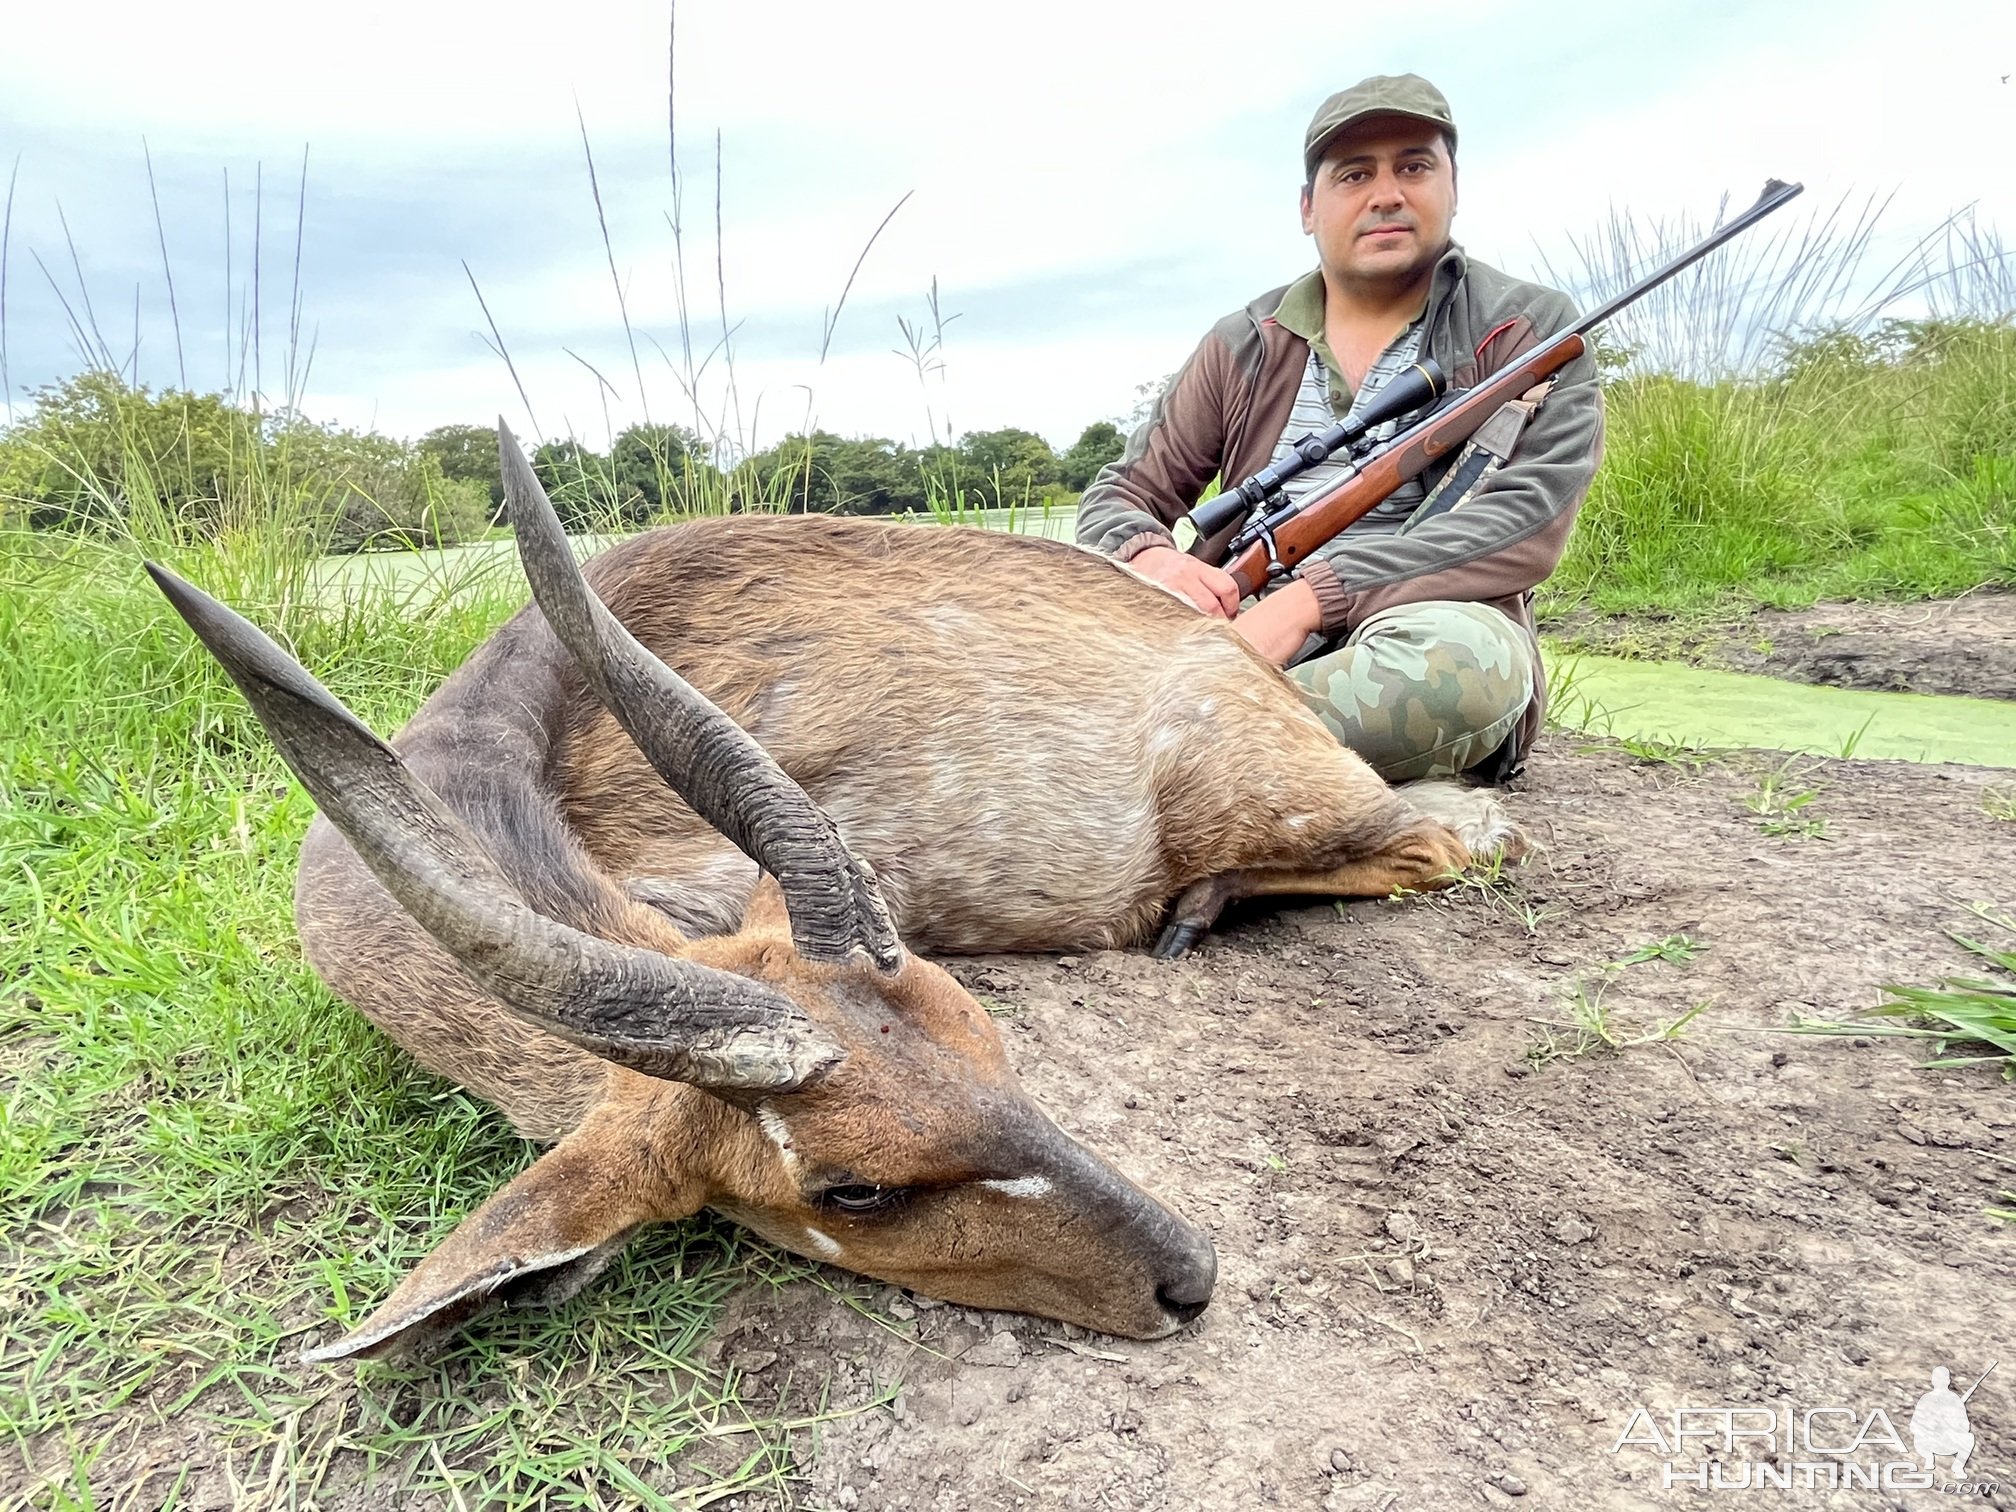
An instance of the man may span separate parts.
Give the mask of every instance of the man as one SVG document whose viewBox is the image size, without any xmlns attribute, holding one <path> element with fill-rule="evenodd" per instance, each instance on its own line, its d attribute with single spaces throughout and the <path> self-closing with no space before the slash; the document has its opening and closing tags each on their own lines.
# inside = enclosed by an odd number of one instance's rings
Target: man
<svg viewBox="0 0 2016 1512">
<path fill-rule="evenodd" d="M 1532 590 L 1554 569 L 1601 455 L 1602 414 L 1593 361 L 1588 355 L 1561 371 L 1550 391 L 1508 406 L 1460 456 L 1413 480 L 1302 564 L 1287 581 L 1243 607 L 1230 574 L 1178 549 L 1171 529 L 1215 476 L 1229 485 L 1290 454 L 1293 441 L 1357 410 L 1421 355 L 1435 359 L 1458 387 L 1471 387 L 1576 318 L 1571 300 L 1470 260 L 1449 237 L 1456 200 L 1456 133 L 1445 97 L 1419 76 L 1371 77 L 1325 101 L 1305 134 L 1302 228 L 1315 240 L 1319 268 L 1217 323 L 1162 395 L 1120 459 L 1103 470 L 1080 504 L 1078 538 L 1232 624 L 1260 654 L 1290 670 L 1329 729 L 1392 782 L 1464 772 L 1491 782 L 1516 772 L 1540 727 L 1545 687 L 1531 613 Z M 1288 484 L 1290 498 L 1334 487 L 1343 466 L 1333 461 Z"/>
</svg>

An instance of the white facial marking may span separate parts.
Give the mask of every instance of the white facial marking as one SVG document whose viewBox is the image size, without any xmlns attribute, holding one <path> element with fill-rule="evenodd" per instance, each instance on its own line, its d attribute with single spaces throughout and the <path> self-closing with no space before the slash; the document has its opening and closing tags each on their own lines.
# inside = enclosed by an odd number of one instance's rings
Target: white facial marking
<svg viewBox="0 0 2016 1512">
<path fill-rule="evenodd" d="M 805 1231 L 806 1236 L 811 1245 L 827 1258 L 838 1257 L 842 1252 L 842 1246 L 827 1234 L 817 1229 L 808 1226 Z"/>
<path fill-rule="evenodd" d="M 759 1124 L 765 1134 L 777 1147 L 787 1171 L 796 1171 L 797 1159 L 791 1147 L 790 1131 L 782 1118 L 771 1110 L 767 1103 L 759 1105 L 757 1116 Z"/>
<path fill-rule="evenodd" d="M 1040 1198 L 1049 1194 L 1053 1189 L 1050 1181 L 1040 1176 L 1027 1176 L 1022 1178 L 981 1181 L 978 1185 L 1012 1197 L 1029 1199 Z"/>
</svg>

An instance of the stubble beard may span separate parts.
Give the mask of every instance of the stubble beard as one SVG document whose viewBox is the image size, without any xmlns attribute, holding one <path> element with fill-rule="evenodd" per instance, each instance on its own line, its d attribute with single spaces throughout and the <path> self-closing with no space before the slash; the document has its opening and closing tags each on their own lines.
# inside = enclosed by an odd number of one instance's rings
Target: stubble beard
<svg viewBox="0 0 2016 1512">
<path fill-rule="evenodd" d="M 1448 249 L 1449 241 L 1446 234 L 1437 246 L 1420 244 L 1415 255 L 1398 264 L 1389 262 L 1377 267 L 1347 266 L 1336 275 L 1342 288 L 1349 292 L 1378 299 L 1390 298 L 1411 290 L 1425 282 Z M 1419 230 L 1415 227 L 1415 237 L 1419 239 Z"/>
</svg>

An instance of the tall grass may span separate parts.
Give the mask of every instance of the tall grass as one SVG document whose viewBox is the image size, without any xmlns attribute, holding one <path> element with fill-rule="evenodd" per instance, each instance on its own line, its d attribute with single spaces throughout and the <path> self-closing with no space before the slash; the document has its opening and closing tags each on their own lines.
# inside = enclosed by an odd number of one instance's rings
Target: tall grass
<svg viewBox="0 0 2016 1512">
<path fill-rule="evenodd" d="M 1866 272 L 1880 207 L 1868 206 L 1734 243 L 1622 315 L 1601 347 L 1608 369 L 1606 454 L 1561 567 L 1543 590 L 1543 610 L 1685 611 L 1739 599 L 1792 604 L 1824 596 L 1917 596 L 1960 592 L 1987 583 L 2016 584 L 2016 259 L 1991 232 L 1957 217 L 1873 277 Z M 1582 269 L 1562 280 L 1597 297 L 1619 288 L 1667 247 L 1695 239 L 1696 227 L 1645 227 L 1620 215 L 1603 238 L 1581 245 Z"/>
<path fill-rule="evenodd" d="M 295 852 L 312 811 L 235 689 L 137 573 L 141 554 L 167 559 L 268 626 L 375 728 L 390 731 L 516 604 L 502 578 L 419 600 L 313 593 L 284 534 L 230 530 L 196 540 L 157 520 L 157 533 L 114 540 L 0 530 L 0 1002 L 0 1298 L 0 1506 L 82 1508 L 195 1504 L 198 1489 L 276 1505 L 311 1505 L 370 1479 L 401 1505 L 592 1506 L 605 1493 L 642 1506 L 684 1505 L 781 1480 L 791 1468 L 776 1393 L 757 1394 L 703 1353 L 713 1318 L 732 1289 L 811 1273 L 724 1225 L 683 1225 L 646 1236 L 610 1278 L 564 1309 L 487 1323 L 436 1364 L 336 1374 L 297 1363 L 304 1343 L 362 1315 L 457 1221 L 530 1156 L 488 1108 L 420 1071 L 317 983 L 302 962 L 287 903 Z"/>
<path fill-rule="evenodd" d="M 142 558 L 161 560 L 257 620 L 376 729 L 390 732 L 524 598 L 514 573 L 474 571 L 381 590 L 333 591 L 319 558 L 326 505 L 314 475 L 268 444 L 255 319 L 247 325 L 248 388 L 225 396 L 228 465 L 193 479 L 201 437 L 190 422 L 156 436 L 113 405 L 112 467 L 57 438 L 36 461 L 117 484 L 85 491 L 89 531 L 30 530 L 0 511 L 0 1207 L 0 1507 L 321 1505 L 369 1485 L 388 1505 L 692 1507 L 788 1480 L 790 1414 L 819 1411 L 820 1379 L 755 1385 L 706 1353 L 714 1317 L 734 1289 L 823 1275 L 723 1224 L 692 1222 L 644 1235 L 606 1279 L 562 1309 L 492 1319 L 433 1364 L 331 1372 L 298 1364 L 304 1343 L 354 1321 L 531 1153 L 485 1105 L 420 1071 L 317 983 L 302 961 L 288 906 L 295 855 L 312 811 L 235 689 L 140 575 Z M 683 468 L 670 452 L 654 460 L 670 506 L 684 513 L 785 504 L 789 483 Z M 109 379 L 135 379 L 94 330 L 78 327 L 87 362 Z M 678 372 L 696 388 L 710 353 L 686 340 Z"/>
</svg>

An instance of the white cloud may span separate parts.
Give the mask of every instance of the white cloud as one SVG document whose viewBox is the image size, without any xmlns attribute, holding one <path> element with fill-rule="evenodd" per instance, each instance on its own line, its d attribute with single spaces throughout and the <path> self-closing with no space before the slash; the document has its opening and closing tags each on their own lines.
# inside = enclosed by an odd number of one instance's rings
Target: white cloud
<svg viewBox="0 0 2016 1512">
<path fill-rule="evenodd" d="M 1971 200 L 2002 227 L 2016 226 L 2016 84 L 2016 6 L 1988 3 L 1524 5 L 1479 1 L 1401 13 L 1370 36 L 1353 32 L 1369 12 L 1273 2 L 1201 11 L 1133 6 L 737 5 L 718 0 L 680 8 L 678 81 L 688 280 L 706 342 L 714 338 L 713 138 L 724 139 L 725 276 L 745 402 L 761 391 L 765 432 L 799 422 L 810 386 L 820 423 L 841 431 L 920 435 L 926 423 L 913 370 L 895 354 L 897 310 L 919 318 L 934 275 L 951 314 L 942 412 L 966 430 L 1020 423 L 1067 443 L 1085 422 L 1129 408 L 1137 384 L 1174 368 L 1212 319 L 1308 265 L 1294 213 L 1300 130 L 1321 95 L 1365 72 L 1417 69 L 1443 85 L 1462 126 L 1462 236 L 1480 254 L 1524 270 L 1622 205 L 1649 217 L 1709 216 L 1723 192 L 1745 202 L 1768 174 L 1804 179 L 1812 207 L 1850 193 L 1898 191 L 1886 220 L 1891 248 Z M 634 323 L 676 344 L 665 147 L 665 9 L 653 3 L 524 8 L 365 4 L 335 12 L 230 1 L 190 16 L 155 4 L 35 8 L 9 20 L 10 94 L 0 105 L 0 162 L 22 153 L 9 284 L 10 374 L 17 389 L 76 365 L 30 247 L 70 286 L 55 202 L 62 200 L 104 321 L 130 332 L 134 284 L 142 289 L 144 376 L 173 380 L 172 350 L 138 139 L 147 136 L 160 171 L 188 343 L 213 375 L 227 342 L 219 206 L 225 166 L 240 190 L 233 283 L 243 283 L 252 163 L 290 191 L 303 142 L 311 144 L 304 308 L 320 339 L 307 407 L 318 415 L 405 432 L 520 408 L 507 373 L 475 336 L 484 323 L 459 264 L 469 261 L 518 361 L 541 422 L 600 433 L 603 400 L 569 346 L 624 392 L 617 425 L 642 413 L 579 157 L 576 98 L 593 138 L 619 271 Z M 267 204 L 266 343 L 281 342 L 292 206 Z M 856 278 L 831 356 L 817 362 L 822 320 L 876 222 L 913 189 Z M 654 414 L 679 413 L 678 387 L 647 344 L 643 360 Z"/>
</svg>

